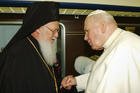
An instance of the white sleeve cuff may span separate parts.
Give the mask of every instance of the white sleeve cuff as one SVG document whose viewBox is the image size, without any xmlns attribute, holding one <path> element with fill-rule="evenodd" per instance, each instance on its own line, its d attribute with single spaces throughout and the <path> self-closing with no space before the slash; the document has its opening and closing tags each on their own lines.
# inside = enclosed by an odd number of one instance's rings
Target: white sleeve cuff
<svg viewBox="0 0 140 93">
<path fill-rule="evenodd" d="M 89 78 L 89 73 L 85 74 L 78 76 L 75 77 L 77 82 L 77 86 L 76 87 L 78 91 L 82 91 L 85 90 L 87 84 L 88 76 Z"/>
</svg>

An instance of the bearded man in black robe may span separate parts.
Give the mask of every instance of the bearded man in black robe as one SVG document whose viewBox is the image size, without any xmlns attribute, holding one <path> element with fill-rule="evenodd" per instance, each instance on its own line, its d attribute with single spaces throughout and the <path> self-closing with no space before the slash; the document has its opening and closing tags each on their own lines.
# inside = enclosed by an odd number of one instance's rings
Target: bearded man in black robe
<svg viewBox="0 0 140 93">
<path fill-rule="evenodd" d="M 0 93 L 56 93 L 58 92 L 56 79 L 54 73 L 53 69 L 53 65 L 56 61 L 56 53 L 54 44 L 54 40 L 58 37 L 59 21 L 59 4 L 55 2 L 35 2 L 30 5 L 27 10 L 24 18 L 22 26 L 5 48 L 2 52 L 0 56 Z"/>
</svg>

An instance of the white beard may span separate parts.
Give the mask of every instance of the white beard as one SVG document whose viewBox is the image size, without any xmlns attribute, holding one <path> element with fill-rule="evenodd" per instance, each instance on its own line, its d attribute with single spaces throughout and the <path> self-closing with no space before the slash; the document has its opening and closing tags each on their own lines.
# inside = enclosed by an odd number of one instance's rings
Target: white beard
<svg viewBox="0 0 140 93">
<path fill-rule="evenodd" d="M 49 65 L 53 66 L 54 64 L 55 62 L 56 64 L 56 51 L 55 44 L 51 44 L 51 42 L 50 41 L 46 41 L 42 38 L 44 37 L 42 35 L 39 41 L 40 48 L 43 56 L 48 65 Z"/>
</svg>

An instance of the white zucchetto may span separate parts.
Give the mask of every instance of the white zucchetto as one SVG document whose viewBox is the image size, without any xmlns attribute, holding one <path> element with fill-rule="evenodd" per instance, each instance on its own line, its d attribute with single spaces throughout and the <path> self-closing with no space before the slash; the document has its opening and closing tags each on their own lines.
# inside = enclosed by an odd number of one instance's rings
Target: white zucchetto
<svg viewBox="0 0 140 93">
<path fill-rule="evenodd" d="M 105 11 L 101 10 L 96 10 L 94 11 L 88 14 L 90 15 L 87 16 L 92 16 L 93 15 L 103 13 L 107 13 Z"/>
</svg>

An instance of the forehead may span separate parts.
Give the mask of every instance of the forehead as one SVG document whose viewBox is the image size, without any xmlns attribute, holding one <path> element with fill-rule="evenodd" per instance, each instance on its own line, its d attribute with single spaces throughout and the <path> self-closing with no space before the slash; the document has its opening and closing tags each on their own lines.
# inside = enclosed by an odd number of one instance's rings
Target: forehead
<svg viewBox="0 0 140 93">
<path fill-rule="evenodd" d="M 92 21 L 93 21 L 91 16 L 90 16 L 86 18 L 84 24 L 84 29 L 86 29 L 90 26 L 93 25 Z"/>
<path fill-rule="evenodd" d="M 57 21 L 53 21 L 51 22 L 50 22 L 44 25 L 45 26 L 47 26 L 55 28 L 57 27 L 58 29 L 59 25 L 59 22 Z"/>
</svg>

